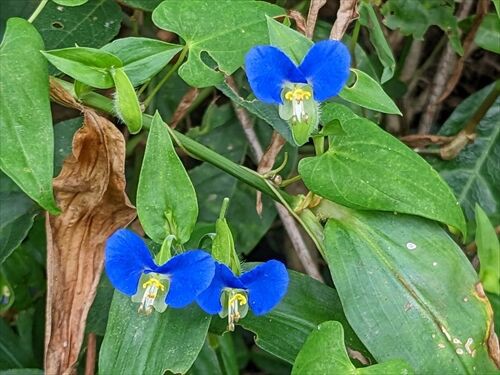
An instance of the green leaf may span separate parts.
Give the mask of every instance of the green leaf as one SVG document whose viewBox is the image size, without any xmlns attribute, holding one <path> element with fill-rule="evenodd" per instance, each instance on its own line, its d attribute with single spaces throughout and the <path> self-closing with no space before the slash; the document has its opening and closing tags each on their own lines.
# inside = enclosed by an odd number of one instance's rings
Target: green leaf
<svg viewBox="0 0 500 375">
<path fill-rule="evenodd" d="M 75 6 L 79 6 L 84 4 L 89 0 L 51 0 L 53 1 L 57 4 L 64 6 L 74 7 Z"/>
<path fill-rule="evenodd" d="M 131 7 L 141 9 L 147 11 L 152 11 L 164 0 L 122 0 L 124 4 L 125 4 Z"/>
<path fill-rule="evenodd" d="M 19 189 L 12 180 L 0 171 L 0 260 L 0 264 L 18 247 L 27 235 L 33 224 L 34 218 L 38 212 L 36 204 Z"/>
<path fill-rule="evenodd" d="M 0 370 L 0 375 L 44 375 L 44 371 L 42 369 L 28 368 L 20 368 L 18 369 L 12 369 L 1 371 Z"/>
<path fill-rule="evenodd" d="M 0 370 L 5 370 L 15 368 L 29 367 L 34 366 L 34 362 L 31 350 L 31 348 L 24 345 L 22 345 L 20 337 L 12 331 L 5 319 L 0 319 Z"/>
<path fill-rule="evenodd" d="M 355 74 L 356 79 L 353 85 L 344 87 L 344 89 L 338 94 L 341 98 L 347 101 L 361 106 L 370 109 L 380 112 L 385 113 L 402 115 L 400 111 L 394 102 L 384 91 L 377 81 L 376 81 L 367 74 L 357 69 L 350 69 Z"/>
<path fill-rule="evenodd" d="M 344 345 L 344 333 L 342 325 L 338 322 L 334 321 L 327 321 L 319 325 L 313 330 L 296 358 L 292 371 L 292 375 L 311 374 L 340 374 L 365 375 L 375 374 L 408 375 L 414 372 L 404 361 L 396 360 L 363 368 L 356 369 L 350 360 Z"/>
<path fill-rule="evenodd" d="M 289 271 L 290 282 L 286 296 L 278 306 L 269 313 L 262 317 L 257 317 L 250 313 L 244 318 L 240 320 L 239 324 L 246 329 L 256 333 L 256 344 L 264 350 L 288 362 L 293 364 L 296 357 L 310 333 L 322 322 L 330 320 L 337 320 L 343 324 L 346 332 L 345 343 L 347 347 L 360 352 L 366 356 L 370 356 L 366 350 L 352 330 L 345 317 L 337 294 L 335 290 L 301 273 Z"/>
<path fill-rule="evenodd" d="M 231 75 L 243 64 L 244 56 L 252 46 L 269 43 L 267 32 L 266 15 L 272 17 L 285 14 L 283 9 L 265 2 L 242 0 L 237 1 L 227 0 L 212 1 L 208 0 L 166 0 L 155 9 L 152 16 L 154 24 L 162 29 L 176 33 L 184 39 L 189 49 L 189 55 L 187 60 L 179 69 L 179 74 L 189 85 L 197 87 L 205 87 L 220 84 L 223 80 L 224 74 Z M 212 66 L 207 64 L 203 56 L 207 54 L 217 66 L 219 71 L 214 70 Z M 199 14 L 204 15 L 200 20 Z"/>
<path fill-rule="evenodd" d="M 454 160 L 447 161 L 435 158 L 430 159 L 431 163 L 439 172 L 452 188 L 465 212 L 467 220 L 474 221 L 474 208 L 476 203 L 482 207 L 492 221 L 493 225 L 500 225 L 500 165 L 497 160 L 500 153 L 500 116 L 500 97 L 495 102 L 480 121 L 476 129 L 476 137 L 473 143 L 467 145 Z M 473 114 L 494 88 L 493 84 L 466 98 L 454 111 L 443 125 L 439 133 L 441 135 L 451 136 L 456 134 L 462 129 Z"/>
<path fill-rule="evenodd" d="M 118 69 L 111 68 L 111 74 L 116 88 L 114 100 L 114 108 L 119 118 L 126 124 L 128 129 L 131 134 L 136 134 L 142 129 L 142 113 L 139 101 L 133 86 L 123 68 L 116 68 Z"/>
<path fill-rule="evenodd" d="M 109 70 L 113 68 L 118 68 L 123 66 L 122 61 L 111 53 L 92 48 L 78 47 L 77 47 L 42 52 L 47 59 L 59 70 L 75 79 L 93 87 L 104 89 L 114 87 L 113 79 Z"/>
<path fill-rule="evenodd" d="M 83 122 L 83 117 L 77 117 L 69 120 L 62 121 L 54 125 L 54 175 L 56 176 L 60 173 L 63 163 L 65 159 L 70 153 L 72 149 L 72 145 L 73 137 L 77 130 L 82 126 Z"/>
<path fill-rule="evenodd" d="M 352 208 L 401 212 L 426 217 L 453 226 L 465 234 L 466 229 L 464 217 L 459 205 L 451 190 L 434 169 L 418 155 L 375 124 L 364 118 L 356 118 L 342 123 L 346 136 L 333 137 L 329 150 L 320 156 L 302 159 L 299 165 L 299 172 L 308 189 L 330 200 Z"/>
<path fill-rule="evenodd" d="M 495 366 L 489 357 L 486 343 L 492 318 L 491 309 L 488 302 L 476 288 L 479 281 L 474 270 L 462 251 L 437 223 L 415 216 L 378 212 L 358 212 L 335 205 L 329 212 L 332 219 L 328 220 L 325 230 L 325 256 L 347 317 L 352 326 L 377 361 L 382 362 L 394 359 L 403 359 L 413 367 L 416 373 L 426 374 L 445 373 L 449 374 L 494 373 Z"/>
<path fill-rule="evenodd" d="M 454 14 L 455 5 L 453 1 L 431 0 L 422 0 L 418 1 L 410 0 L 387 0 L 381 8 L 382 13 L 385 17 L 384 22 L 388 27 L 394 30 L 398 28 L 403 35 L 411 35 L 416 39 L 422 39 L 428 28 L 433 25 L 440 27 L 449 37 L 453 48 L 459 55 L 463 54 L 463 50 L 460 41 L 460 34 L 457 19 Z"/>
<path fill-rule="evenodd" d="M 255 99 L 250 101 L 244 99 L 238 95 L 224 82 L 215 87 L 234 102 L 244 108 L 251 113 L 263 120 L 270 125 L 281 135 L 286 139 L 289 144 L 294 145 L 296 144 L 292 137 L 290 126 L 287 122 L 280 118 L 277 107 L 273 105 L 266 104 Z"/>
<path fill-rule="evenodd" d="M 203 346 L 196 360 L 193 364 L 188 373 L 190 375 L 208 375 L 206 374 L 215 375 L 223 375 L 215 350 L 211 347 L 208 339 Z"/>
<path fill-rule="evenodd" d="M 176 373 L 185 373 L 193 364 L 204 344 L 211 318 L 198 308 L 195 304 L 181 310 L 169 308 L 163 313 L 154 313 L 148 316 L 138 314 L 137 305 L 131 302 L 130 298 L 116 291 L 111 305 L 106 333 L 100 352 L 99 361 L 99 371 L 103 374 L 127 375 L 132 374 L 164 374 L 167 370 Z"/>
<path fill-rule="evenodd" d="M 498 18 L 500 18 L 500 0 L 493 0 L 493 2 Z"/>
<path fill-rule="evenodd" d="M 0 47 L 0 70 L 2 78 L 0 84 L 0 168 L 20 186 L 22 190 L 45 209 L 53 213 L 58 213 L 52 190 L 53 164 L 53 133 L 49 97 L 49 89 L 47 63 L 39 51 L 44 47 L 40 36 L 34 27 L 24 19 L 12 18 L 7 22 L 7 29 Z"/>
<path fill-rule="evenodd" d="M 499 16 L 493 13 L 491 13 L 486 15 L 481 24 L 478 30 L 474 40 L 475 43 L 482 48 L 493 52 L 499 54 L 500 54 L 500 25 Z"/>
<path fill-rule="evenodd" d="M 479 276 L 485 290 L 492 293 L 500 294 L 500 244 L 495 229 L 489 220 L 486 214 L 479 205 L 476 204 L 475 210 L 476 218 L 476 237 L 477 251 L 480 262 L 480 271 Z"/>
<path fill-rule="evenodd" d="M 164 68 L 170 61 L 182 48 L 181 46 L 147 38 L 129 37 L 115 40 L 111 43 L 106 45 L 101 49 L 116 56 L 122 61 L 125 72 L 134 86 L 137 86 L 145 82 L 154 76 Z"/>
<path fill-rule="evenodd" d="M 396 67 L 396 63 L 391 48 L 386 40 L 385 36 L 379 22 L 373 6 L 364 2 L 361 2 L 360 11 L 360 21 L 362 25 L 366 27 L 369 33 L 370 42 L 374 47 L 380 61 L 384 67 L 381 79 L 381 83 L 384 83 L 393 77 Z"/>
<path fill-rule="evenodd" d="M 313 42 L 302 34 L 279 22 L 267 16 L 267 22 L 270 44 L 280 49 L 298 65 L 301 63 L 304 57 L 312 46 Z"/>
<path fill-rule="evenodd" d="M 166 236 L 171 234 L 175 235 L 178 241 L 184 243 L 189 239 L 195 225 L 198 214 L 198 208 L 195 191 L 188 175 L 181 161 L 176 153 L 166 125 L 157 112 L 152 121 L 145 152 L 138 185 L 137 196 L 137 209 L 140 220 L 147 235 L 158 243 L 162 243 Z"/>
<path fill-rule="evenodd" d="M 114 0 L 89 0 L 84 4 L 77 7 L 65 7 L 50 1 L 33 23 L 44 39 L 46 49 L 50 50 L 68 47 L 73 47 L 77 45 L 99 48 L 108 42 L 117 35 L 121 25 L 122 13 L 119 5 Z"/>
</svg>

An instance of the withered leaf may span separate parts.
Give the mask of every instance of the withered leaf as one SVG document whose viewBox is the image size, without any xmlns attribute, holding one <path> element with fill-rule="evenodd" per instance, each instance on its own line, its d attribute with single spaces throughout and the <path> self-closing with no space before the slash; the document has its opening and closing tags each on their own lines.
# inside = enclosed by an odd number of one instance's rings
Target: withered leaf
<svg viewBox="0 0 500 375">
<path fill-rule="evenodd" d="M 54 181 L 54 189 L 58 205 L 63 212 L 58 216 L 48 215 L 46 223 L 47 239 L 47 304 L 45 368 L 47 374 L 71 374 L 76 372 L 75 367 L 83 340 L 86 319 L 94 297 L 103 266 L 105 240 L 116 230 L 129 224 L 137 214 L 125 193 L 124 163 L 125 155 L 125 142 L 121 133 L 112 123 L 92 110 L 80 107 L 84 114 L 84 125 L 74 136 L 72 153 L 65 161 L 60 174 Z"/>
</svg>

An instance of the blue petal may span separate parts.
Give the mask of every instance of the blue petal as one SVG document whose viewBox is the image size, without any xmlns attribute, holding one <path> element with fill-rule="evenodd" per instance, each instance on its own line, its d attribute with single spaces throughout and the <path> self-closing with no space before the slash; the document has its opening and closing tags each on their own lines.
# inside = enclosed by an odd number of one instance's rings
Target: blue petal
<svg viewBox="0 0 500 375">
<path fill-rule="evenodd" d="M 337 95 L 341 90 L 347 81 L 350 71 L 349 72 L 351 57 L 348 49 L 343 43 L 333 40 L 326 40 L 317 43 L 310 49 L 299 67 L 300 70 L 307 80 L 313 87 L 313 94 L 316 101 L 320 102 Z"/>
<path fill-rule="evenodd" d="M 240 280 L 248 291 L 249 302 L 249 306 L 256 316 L 265 314 L 274 308 L 279 303 L 286 293 L 289 281 L 289 277 L 285 266 L 281 262 L 274 260 L 266 262 L 243 274 L 240 278 Z"/>
<path fill-rule="evenodd" d="M 107 275 L 114 287 L 123 293 L 129 295 L 134 295 L 137 290 L 138 283 L 142 273 L 154 270 L 156 266 L 148 249 L 141 237 L 140 237 L 133 232 L 125 229 L 120 229 L 113 234 L 106 242 L 105 257 L 105 267 Z"/>
<path fill-rule="evenodd" d="M 258 46 L 251 49 L 247 54 L 245 60 L 245 68 L 249 83 L 256 97 L 261 101 L 272 104 L 282 104 L 281 93 L 283 86 L 286 82 L 299 83 L 307 83 L 304 77 L 296 66 L 284 52 L 275 47 L 269 46 Z"/>
<path fill-rule="evenodd" d="M 199 250 L 191 250 L 173 257 L 166 263 L 158 268 L 155 272 L 168 275 L 170 279 L 170 285 L 166 300 L 167 305 L 176 308 L 182 308 L 194 301 L 197 296 L 208 287 L 214 276 L 215 267 L 215 263 L 212 257 L 206 252 Z"/>
<path fill-rule="evenodd" d="M 225 287 L 237 288 L 238 289 L 243 289 L 243 285 L 239 280 L 225 264 L 217 263 L 214 277 L 209 287 L 198 296 L 196 300 L 198 304 L 203 310 L 209 314 L 216 314 L 222 311 L 222 306 L 220 301 L 222 292 Z"/>
</svg>

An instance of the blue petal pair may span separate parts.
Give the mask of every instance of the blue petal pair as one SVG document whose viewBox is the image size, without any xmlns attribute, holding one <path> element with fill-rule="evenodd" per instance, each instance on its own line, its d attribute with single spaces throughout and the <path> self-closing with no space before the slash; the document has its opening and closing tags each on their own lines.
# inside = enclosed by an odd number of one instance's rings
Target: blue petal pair
<svg viewBox="0 0 500 375">
<path fill-rule="evenodd" d="M 311 86 L 315 101 L 320 102 L 337 95 L 346 83 L 349 76 L 349 71 L 351 60 L 349 51 L 343 43 L 333 40 L 325 40 L 314 44 L 308 52 L 298 67 L 282 50 L 272 46 L 258 46 L 251 49 L 246 56 L 245 65 L 246 73 L 251 87 L 256 97 L 261 101 L 272 104 L 283 104 L 282 92 L 286 84 L 307 84 Z"/>
<path fill-rule="evenodd" d="M 240 276 L 236 276 L 225 264 L 217 263 L 215 275 L 209 287 L 197 297 L 197 302 L 202 309 L 210 314 L 218 314 L 222 317 L 228 317 L 228 330 L 234 330 L 234 325 L 239 319 L 244 317 L 250 308 L 254 314 L 258 316 L 266 314 L 270 311 L 279 303 L 286 293 L 289 281 L 289 277 L 286 269 L 282 262 L 274 260 L 270 260 L 244 273 Z"/>
<path fill-rule="evenodd" d="M 193 302 L 198 295 L 209 286 L 214 276 L 215 266 L 213 259 L 208 253 L 200 250 L 191 250 L 175 256 L 162 265 L 157 265 L 142 238 L 131 231 L 122 229 L 115 232 L 107 241 L 105 256 L 105 267 L 108 277 L 115 288 L 127 295 L 132 296 L 132 301 L 140 303 L 139 311 L 149 314 L 155 309 L 160 312 L 166 311 L 167 305 L 176 308 L 182 308 Z"/>
</svg>

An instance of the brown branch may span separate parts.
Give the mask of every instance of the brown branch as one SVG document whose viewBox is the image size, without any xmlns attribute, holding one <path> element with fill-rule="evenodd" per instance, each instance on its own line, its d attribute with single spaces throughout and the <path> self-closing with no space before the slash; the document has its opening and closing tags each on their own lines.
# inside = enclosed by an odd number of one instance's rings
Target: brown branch
<svg viewBox="0 0 500 375">
<path fill-rule="evenodd" d="M 300 12 L 296 10 L 288 10 L 287 12 L 288 16 L 294 20 L 296 24 L 296 27 L 297 31 L 305 35 L 306 33 L 306 21 Z"/>
<path fill-rule="evenodd" d="M 438 100 L 439 103 L 443 102 L 453 91 L 459 81 L 462 74 L 465 62 L 473 50 L 473 43 L 477 32 L 482 22 L 488 11 L 491 0 L 480 0 L 477 5 L 476 12 L 471 28 L 463 41 L 463 45 L 464 53 L 458 60 L 442 94 Z"/>
<path fill-rule="evenodd" d="M 306 244 L 293 217 L 287 209 L 276 201 L 275 205 L 286 232 L 290 239 L 293 247 L 297 255 L 307 274 L 320 281 L 324 281 L 319 271 L 318 265 L 314 261 Z M 255 159 L 256 160 L 261 160 L 264 154 L 263 150 L 253 127 L 253 123 L 247 111 L 243 108 L 238 106 L 232 101 L 238 120 L 241 124 Z M 229 87 L 236 93 L 238 93 L 238 89 L 234 80 L 232 77 L 227 77 L 226 81 Z"/>
<path fill-rule="evenodd" d="M 85 370 L 84 375 L 94 375 L 95 373 L 96 355 L 96 334 L 94 333 L 89 333 L 87 339 L 87 352 L 86 357 Z"/>
<path fill-rule="evenodd" d="M 408 146 L 412 148 L 422 148 L 427 146 L 431 144 L 438 145 L 444 145 L 449 143 L 456 137 L 448 136 L 442 136 L 430 134 L 413 134 L 409 135 L 398 138 Z"/>
<path fill-rule="evenodd" d="M 190 88 L 182 98 L 177 107 L 174 113 L 170 122 L 170 126 L 173 130 L 180 121 L 184 118 L 192 104 L 195 101 L 199 94 L 199 90 L 196 88 Z"/>
<path fill-rule="evenodd" d="M 332 27 L 330 35 L 330 39 L 341 40 L 351 22 L 359 17 L 357 6 L 357 0 L 340 0 L 340 5 L 339 9 L 337 13 L 337 17 Z"/>
<path fill-rule="evenodd" d="M 318 16 L 319 10 L 326 4 L 327 0 L 311 0 L 306 24 L 306 36 L 310 39 L 312 39 L 316 23 Z"/>
</svg>

